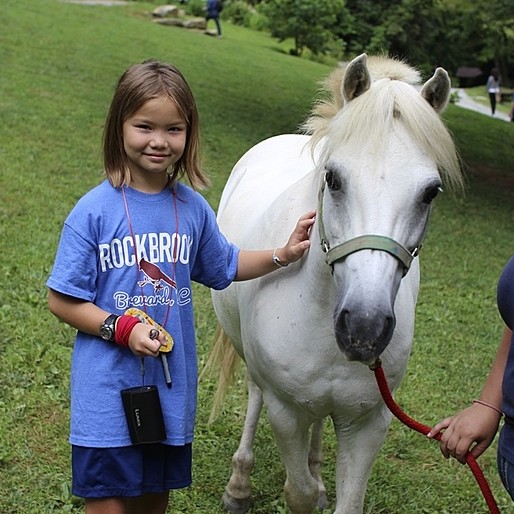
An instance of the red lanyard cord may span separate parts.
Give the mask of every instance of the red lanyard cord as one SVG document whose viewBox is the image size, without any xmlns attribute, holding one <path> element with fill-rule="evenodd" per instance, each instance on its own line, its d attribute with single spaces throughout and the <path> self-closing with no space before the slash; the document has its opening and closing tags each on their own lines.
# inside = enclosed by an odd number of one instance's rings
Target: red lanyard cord
<svg viewBox="0 0 514 514">
<path fill-rule="evenodd" d="M 140 260 L 138 260 L 139 254 L 132 224 L 125 191 L 125 186 L 122 186 L 121 190 L 123 198 L 127 221 L 133 245 L 137 268 L 138 282 L 140 288 L 143 305 L 143 311 L 147 314 L 147 308 L 143 291 L 143 285 L 144 281 L 140 280 L 141 269 Z M 175 234 L 178 236 L 179 221 L 175 187 L 172 191 L 175 222 Z M 176 265 L 178 258 L 178 245 L 176 245 L 174 249 L 174 253 L 172 256 L 173 267 L 172 268 L 172 282 L 176 284 L 175 277 L 176 279 Z M 161 327 L 165 327 L 169 316 L 172 301 L 169 301 L 167 307 L 166 314 Z"/>
</svg>

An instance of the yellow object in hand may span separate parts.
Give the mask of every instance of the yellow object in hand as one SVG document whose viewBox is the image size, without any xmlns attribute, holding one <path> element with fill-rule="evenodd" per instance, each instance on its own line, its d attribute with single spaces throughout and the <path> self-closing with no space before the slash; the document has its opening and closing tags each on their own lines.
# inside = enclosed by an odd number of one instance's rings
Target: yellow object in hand
<svg viewBox="0 0 514 514">
<path fill-rule="evenodd" d="M 173 337 L 159 324 L 148 315 L 148 314 L 141 310 L 136 308 L 130 308 L 123 314 L 130 316 L 136 317 L 143 323 L 151 325 L 164 335 L 165 341 L 161 346 L 159 351 L 165 353 L 171 352 L 173 347 L 174 343 Z"/>
</svg>

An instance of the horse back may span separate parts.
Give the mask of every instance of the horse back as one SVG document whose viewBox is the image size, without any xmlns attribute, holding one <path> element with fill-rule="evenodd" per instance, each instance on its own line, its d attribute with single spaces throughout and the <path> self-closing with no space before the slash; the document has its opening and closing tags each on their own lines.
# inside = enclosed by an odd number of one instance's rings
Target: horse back
<svg viewBox="0 0 514 514">
<path fill-rule="evenodd" d="M 256 234 L 263 231 L 258 229 L 252 230 L 257 224 L 262 228 L 265 218 L 271 225 L 275 223 L 282 225 L 284 218 L 280 211 L 288 208 L 282 199 L 316 167 L 308 144 L 311 137 L 302 135 L 289 134 L 272 137 L 261 142 L 244 154 L 234 167 L 223 191 L 218 212 L 218 222 L 223 232 L 236 244 L 242 248 L 249 248 L 244 238 L 250 233 Z M 294 195 L 294 203 L 300 213 L 314 207 L 308 204 L 304 208 L 305 199 L 299 185 Z M 274 229 L 276 237 L 281 238 L 279 226 Z M 292 226 L 286 226 L 286 233 L 290 232 Z M 268 220 L 271 211 L 275 219 Z M 258 244 L 254 236 L 253 245 Z"/>
</svg>

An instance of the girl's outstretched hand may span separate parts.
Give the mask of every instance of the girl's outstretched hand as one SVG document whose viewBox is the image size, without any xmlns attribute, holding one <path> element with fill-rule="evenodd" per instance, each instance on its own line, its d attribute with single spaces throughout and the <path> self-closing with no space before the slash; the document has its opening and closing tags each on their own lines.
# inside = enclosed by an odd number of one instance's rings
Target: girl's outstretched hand
<svg viewBox="0 0 514 514">
<path fill-rule="evenodd" d="M 310 246 L 309 236 L 310 230 L 315 221 L 316 211 L 313 210 L 306 213 L 300 217 L 296 225 L 285 246 L 276 250 L 276 253 L 280 260 L 285 263 L 293 263 L 300 259 L 304 253 Z"/>
<path fill-rule="evenodd" d="M 309 235 L 310 230 L 314 223 L 316 211 L 310 211 L 300 217 L 285 246 L 275 248 L 275 250 L 242 250 L 239 252 L 237 273 L 234 280 L 241 281 L 248 280 L 261 277 L 280 268 L 284 267 L 291 263 L 298 261 L 310 246 Z"/>
</svg>

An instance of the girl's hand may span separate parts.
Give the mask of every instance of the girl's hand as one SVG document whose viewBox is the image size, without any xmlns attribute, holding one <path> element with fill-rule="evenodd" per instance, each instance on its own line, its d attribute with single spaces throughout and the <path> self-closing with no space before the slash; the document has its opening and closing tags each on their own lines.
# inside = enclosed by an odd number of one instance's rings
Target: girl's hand
<svg viewBox="0 0 514 514">
<path fill-rule="evenodd" d="M 294 230 L 290 236 L 288 241 L 284 247 L 276 249 L 276 254 L 280 261 L 286 264 L 292 263 L 297 261 L 302 257 L 304 253 L 310 246 L 309 236 L 310 230 L 315 221 L 316 211 L 313 210 L 308 212 L 301 216 Z"/>
<path fill-rule="evenodd" d="M 136 356 L 143 357 L 149 356 L 158 357 L 160 347 L 166 343 L 165 339 L 163 334 L 159 332 L 156 338 L 152 337 L 155 330 L 151 325 L 143 323 L 139 323 L 135 325 L 130 334 L 128 344 L 130 349 Z"/>
<path fill-rule="evenodd" d="M 265 275 L 300 259 L 306 250 L 310 247 L 309 234 L 310 229 L 314 223 L 315 217 L 315 211 L 311 211 L 301 216 L 288 240 L 287 244 L 281 248 L 277 248 L 273 251 L 269 250 L 242 250 L 239 252 L 237 273 L 234 280 L 241 281 L 254 279 Z"/>
</svg>

